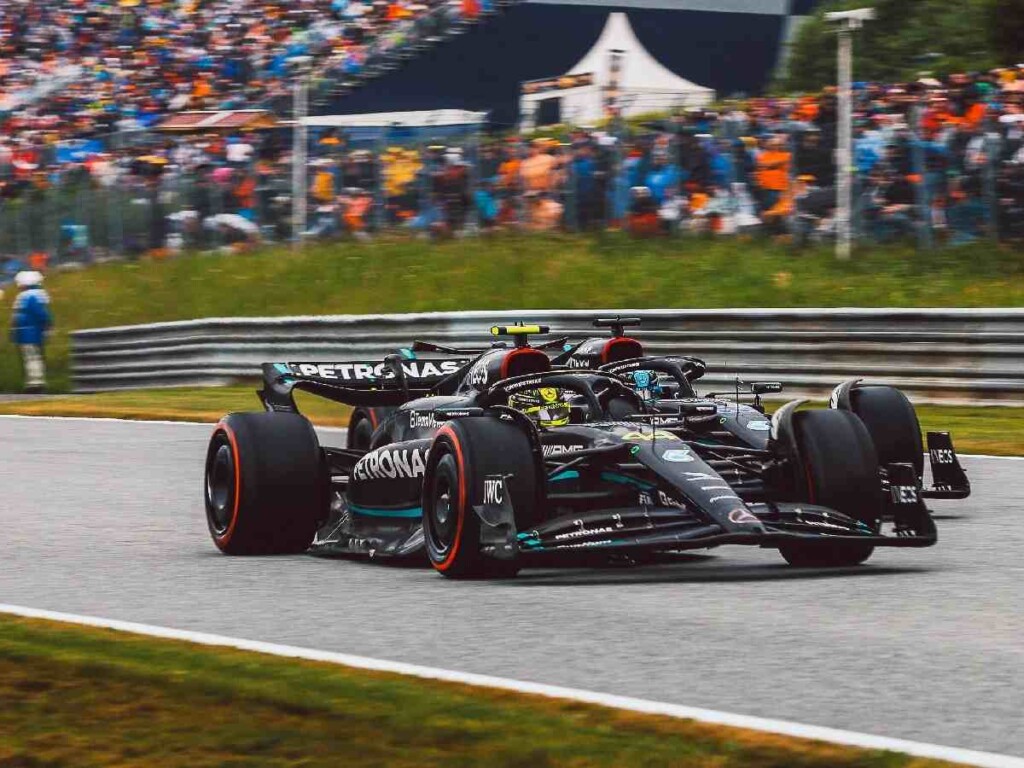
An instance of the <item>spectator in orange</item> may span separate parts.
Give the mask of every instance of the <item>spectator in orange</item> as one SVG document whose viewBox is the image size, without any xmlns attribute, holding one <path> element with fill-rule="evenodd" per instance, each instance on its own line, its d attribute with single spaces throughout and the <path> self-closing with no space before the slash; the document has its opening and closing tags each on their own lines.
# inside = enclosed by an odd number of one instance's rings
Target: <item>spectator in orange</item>
<svg viewBox="0 0 1024 768">
<path fill-rule="evenodd" d="M 781 135 L 775 135 L 768 139 L 764 148 L 757 157 L 756 164 L 755 179 L 760 193 L 761 211 L 767 211 L 773 209 L 788 192 L 791 155 L 786 145 L 785 137 Z"/>
<path fill-rule="evenodd" d="M 557 161 L 548 151 L 547 141 L 543 139 L 537 139 L 532 144 L 529 157 L 522 162 L 521 173 L 524 189 L 528 192 L 545 193 L 553 189 L 556 181 Z"/>
<path fill-rule="evenodd" d="M 563 211 L 563 206 L 546 193 L 535 192 L 527 192 L 526 202 L 527 212 L 527 228 L 534 231 L 553 231 L 560 225 Z"/>
</svg>

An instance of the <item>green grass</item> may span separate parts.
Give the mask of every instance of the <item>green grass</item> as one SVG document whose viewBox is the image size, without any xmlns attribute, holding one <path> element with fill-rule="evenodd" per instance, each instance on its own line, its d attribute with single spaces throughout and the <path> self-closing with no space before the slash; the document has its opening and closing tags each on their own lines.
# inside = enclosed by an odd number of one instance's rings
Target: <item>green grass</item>
<svg viewBox="0 0 1024 768">
<path fill-rule="evenodd" d="M 262 410 L 255 393 L 258 386 L 254 383 L 247 386 L 204 388 L 157 389 L 112 392 L 87 395 L 71 395 L 41 399 L 0 401 L 0 414 L 39 416 L 96 417 L 143 420 L 188 421 L 215 422 L 228 412 Z M 295 392 L 295 399 L 301 410 L 315 423 L 322 426 L 347 426 L 351 407 L 333 402 L 301 392 Z"/>
<path fill-rule="evenodd" d="M 144 420 L 199 421 L 213 422 L 228 412 L 258 410 L 260 406 L 254 394 L 255 385 L 218 388 L 143 390 L 67 396 L 42 399 L 0 401 L 0 414 L 107 417 Z M 1024 455 L 1024 408 L 1000 407 L 971 407 L 918 405 L 917 409 L 923 431 L 950 431 L 959 452 L 1001 455 Z M 324 426 L 346 426 L 351 408 L 297 391 L 296 400 L 300 408 L 314 423 Z"/>
<path fill-rule="evenodd" d="M 485 766 L 499 768 L 667 766 L 858 768 L 931 767 L 941 763 L 889 753 L 862 750 L 567 702 L 384 674 L 39 621 L 0 616 L 0 764 L 15 766 L 324 766 L 413 768 Z"/>
<path fill-rule="evenodd" d="M 52 273 L 47 281 L 58 323 L 48 351 L 52 385 L 58 392 L 69 388 L 68 332 L 75 329 L 203 317 L 533 308 L 698 308 L 711 307 L 894 306 L 1024 306 L 1024 260 L 1021 253 L 987 244 L 920 254 L 904 246 L 861 251 L 851 262 L 837 262 L 828 248 L 798 250 L 767 240 L 714 239 L 636 240 L 620 234 L 587 236 L 505 236 L 434 243 L 400 240 L 312 246 L 297 254 L 281 249 L 231 256 L 189 255 L 169 260 L 108 264 L 74 272 Z M 0 344 L 0 391 L 16 391 L 21 387 L 20 368 L 12 345 Z M 5 338 L 12 290 L 0 305 L 0 338 Z"/>
</svg>

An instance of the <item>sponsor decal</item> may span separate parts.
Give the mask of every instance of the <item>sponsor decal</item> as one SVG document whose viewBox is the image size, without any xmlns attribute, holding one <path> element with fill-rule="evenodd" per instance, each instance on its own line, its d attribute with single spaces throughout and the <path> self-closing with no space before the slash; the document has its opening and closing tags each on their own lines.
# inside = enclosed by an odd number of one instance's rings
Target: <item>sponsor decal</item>
<svg viewBox="0 0 1024 768">
<path fill-rule="evenodd" d="M 565 544 L 560 547 L 561 549 L 594 547 L 610 545 L 614 543 L 613 540 L 607 539 L 609 540 L 603 540 L 588 542 L 580 542 L 569 544 Z"/>
<path fill-rule="evenodd" d="M 394 379 L 394 372 L 386 363 L 307 363 L 293 364 L 290 369 L 294 374 L 305 377 L 315 377 L 327 380 L 348 381 L 369 381 L 377 379 Z M 406 361 L 402 363 L 402 368 L 406 376 L 413 379 L 432 378 L 442 377 L 458 371 L 460 367 L 460 360 L 428 361 Z"/>
<path fill-rule="evenodd" d="M 353 469 L 352 476 L 358 480 L 391 479 L 411 479 L 422 477 L 425 471 L 425 463 L 426 449 L 402 448 L 383 448 L 367 454 L 360 459 Z"/>
<path fill-rule="evenodd" d="M 504 500 L 504 481 L 499 479 L 485 479 L 484 486 L 483 503 L 488 504 L 501 505 Z"/>
<path fill-rule="evenodd" d="M 573 354 L 567 362 L 567 367 L 571 368 L 588 369 L 592 366 L 589 357 L 579 357 Z"/>
<path fill-rule="evenodd" d="M 607 366 L 606 371 L 613 373 L 617 373 L 624 371 L 640 368 L 641 362 L 636 360 L 626 361 L 612 366 Z"/>
<path fill-rule="evenodd" d="M 659 503 L 663 506 L 676 508 L 685 510 L 687 507 L 685 503 L 671 497 L 663 491 L 658 490 Z"/>
<path fill-rule="evenodd" d="M 737 524 L 759 523 L 758 518 L 746 509 L 733 509 L 728 514 L 728 518 L 730 522 Z"/>
<path fill-rule="evenodd" d="M 661 430 L 656 430 L 652 433 L 645 433 L 637 431 L 629 432 L 622 435 L 623 441 L 652 441 L 657 440 L 680 441 L 679 437 L 669 432 Z"/>
<path fill-rule="evenodd" d="M 760 420 L 758 421 L 751 421 L 747 422 L 746 427 L 753 431 L 771 431 L 771 423 L 766 420 Z"/>
<path fill-rule="evenodd" d="M 654 506 L 654 500 L 652 496 L 646 491 L 641 491 L 638 495 L 638 502 L 640 505 L 645 507 L 650 506 Z"/>
<path fill-rule="evenodd" d="M 504 387 L 507 392 L 511 392 L 518 391 L 523 389 L 536 388 L 541 384 L 542 379 L 538 377 L 524 380 L 507 385 Z"/>
<path fill-rule="evenodd" d="M 688 447 L 677 450 L 669 450 L 662 453 L 661 458 L 667 462 L 680 463 L 688 463 L 695 460 Z"/>
<path fill-rule="evenodd" d="M 709 498 L 709 503 L 714 503 L 718 501 L 726 500 L 730 500 L 741 501 L 740 497 L 733 495 L 723 495 Z"/>
<path fill-rule="evenodd" d="M 890 491 L 893 504 L 900 505 L 910 505 L 917 504 L 919 500 L 918 491 L 915 486 L 895 485 L 891 485 Z"/>
<path fill-rule="evenodd" d="M 720 478 L 715 475 L 699 472 L 685 472 L 687 481 L 696 482 L 707 480 L 716 480 Z"/>
<path fill-rule="evenodd" d="M 409 429 L 437 429 L 440 425 L 432 411 L 414 411 L 409 412 Z"/>
<path fill-rule="evenodd" d="M 615 530 L 608 526 L 589 529 L 582 527 L 577 530 L 560 534 L 556 534 L 553 538 L 557 541 L 568 540 L 593 535 L 611 533 Z M 582 521 L 575 521 L 579 524 L 582 525 Z"/>
<path fill-rule="evenodd" d="M 936 464 L 953 464 L 955 460 L 955 454 L 953 450 L 948 448 L 934 448 L 929 450 L 930 461 Z"/>
<path fill-rule="evenodd" d="M 570 444 L 568 445 L 556 444 L 550 445 L 542 445 L 542 452 L 545 457 L 550 456 L 554 456 L 577 451 L 584 450 L 586 445 L 580 444 Z"/>
<path fill-rule="evenodd" d="M 806 525 L 837 530 L 845 531 L 849 530 L 846 527 L 822 520 L 801 518 L 800 519 L 798 514 L 799 522 Z"/>
<path fill-rule="evenodd" d="M 488 374 L 486 364 L 483 360 L 473 366 L 468 375 L 468 381 L 470 385 L 478 388 L 486 385 L 488 378 Z"/>
</svg>

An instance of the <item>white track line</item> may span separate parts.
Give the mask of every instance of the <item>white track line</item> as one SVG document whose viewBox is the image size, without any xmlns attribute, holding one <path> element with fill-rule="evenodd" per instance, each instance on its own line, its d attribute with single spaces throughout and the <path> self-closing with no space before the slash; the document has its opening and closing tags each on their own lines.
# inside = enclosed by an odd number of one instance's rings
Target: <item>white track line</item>
<svg viewBox="0 0 1024 768">
<path fill-rule="evenodd" d="M 64 622 L 210 646 L 218 646 L 285 657 L 337 664 L 357 668 L 570 700 L 643 713 L 666 716 L 875 750 L 882 750 L 988 768 L 1024 768 L 1024 758 L 925 743 L 823 727 L 583 690 L 436 668 L 359 656 L 116 620 L 84 616 L 0 603 L 0 612 L 24 617 Z"/>
</svg>

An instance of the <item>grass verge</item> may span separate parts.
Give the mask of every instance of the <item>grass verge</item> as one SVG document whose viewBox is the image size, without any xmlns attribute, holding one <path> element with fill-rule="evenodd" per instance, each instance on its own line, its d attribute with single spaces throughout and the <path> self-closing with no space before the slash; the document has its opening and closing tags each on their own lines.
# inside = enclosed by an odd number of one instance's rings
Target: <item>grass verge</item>
<svg viewBox="0 0 1024 768">
<path fill-rule="evenodd" d="M 48 348 L 52 384 L 59 392 L 68 389 L 69 332 L 75 329 L 206 317 L 497 309 L 588 308 L 821 307 L 1024 306 L 1024 261 L 1019 253 L 987 243 L 921 254 L 906 246 L 881 247 L 860 251 L 852 261 L 837 262 L 829 248 L 797 249 L 768 240 L 712 239 L 636 240 L 620 234 L 561 236 L 505 236 L 434 243 L 400 240 L 315 245 L 294 254 L 282 248 L 235 256 L 187 255 L 169 260 L 105 264 L 78 271 L 52 273 L 47 280 L 57 324 Z M 22 386 L 17 356 L 12 346 L 0 343 L 0 391 L 16 391 Z M 0 338 L 5 338 L 13 290 L 0 304 Z"/>
<path fill-rule="evenodd" d="M 201 421 L 214 422 L 226 413 L 260 409 L 252 385 L 218 388 L 142 390 L 56 397 L 43 399 L 0 401 L 0 414 L 48 416 L 88 416 L 148 420 Z M 971 407 L 919 405 L 917 409 L 923 431 L 950 431 L 959 452 L 999 455 L 1024 455 L 1024 408 L 1000 407 Z M 301 410 L 320 426 L 346 426 L 351 408 L 297 391 L 296 400 Z"/>
<path fill-rule="evenodd" d="M 19 400 L 0 401 L 0 414 L 114 418 L 134 420 L 193 421 L 214 423 L 224 415 L 231 412 L 262 410 L 254 390 L 258 387 L 254 384 L 250 386 L 236 386 L 209 388 L 180 388 L 124 391 Z M 352 408 L 301 392 L 295 392 L 295 399 L 301 410 L 318 426 L 346 427 Z"/>
<path fill-rule="evenodd" d="M 130 765 L 193 766 L 381 766 L 417 768 L 592 766 L 702 766 L 760 768 L 788 766 L 843 768 L 927 768 L 943 764 L 892 753 L 869 751 L 549 699 L 164 640 L 50 622 L 0 616 L 0 765 L 126 766 Z"/>
</svg>

